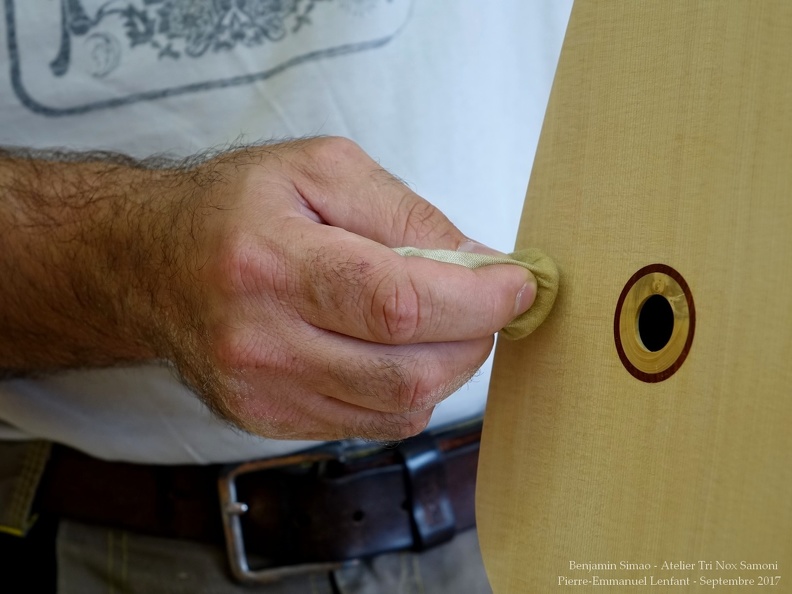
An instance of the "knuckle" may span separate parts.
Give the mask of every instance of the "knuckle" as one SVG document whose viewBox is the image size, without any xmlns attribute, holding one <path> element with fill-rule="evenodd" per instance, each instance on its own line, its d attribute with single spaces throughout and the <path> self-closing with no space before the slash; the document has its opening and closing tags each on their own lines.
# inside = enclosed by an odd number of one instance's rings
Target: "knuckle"
<svg viewBox="0 0 792 594">
<path fill-rule="evenodd" d="M 415 362 L 413 357 L 399 357 L 389 356 L 370 361 L 337 361 L 327 366 L 329 376 L 349 393 L 354 394 L 359 398 L 358 403 L 364 407 L 389 413 L 406 415 L 421 414 L 432 408 L 446 395 L 451 384 L 444 369 L 427 364 L 418 369 L 423 364 Z"/>
<path fill-rule="evenodd" d="M 443 369 L 425 366 L 425 369 L 417 370 L 414 365 L 407 367 L 403 361 L 389 361 L 380 361 L 377 369 L 376 376 L 371 376 L 365 383 L 377 394 L 366 394 L 372 397 L 376 396 L 380 402 L 387 404 L 387 410 L 395 414 L 413 415 L 423 413 L 433 407 L 448 394 L 448 390 L 451 384 L 446 377 Z M 364 387 L 360 392 L 367 392 Z"/>
<path fill-rule="evenodd" d="M 353 141 L 344 137 L 331 136 L 315 138 L 304 146 L 303 153 L 310 164 L 320 172 L 327 173 L 337 171 L 343 162 L 359 159 L 364 154 L 361 148 Z"/>
<path fill-rule="evenodd" d="M 376 339 L 382 342 L 394 344 L 403 344 L 415 341 L 419 336 L 425 317 L 431 313 L 426 311 L 427 307 L 423 304 L 416 286 L 409 279 L 404 282 L 395 281 L 389 277 L 378 284 L 374 291 L 374 296 L 372 300 L 372 311 L 370 316 L 372 333 Z"/>
<path fill-rule="evenodd" d="M 329 376 L 348 392 L 360 397 L 360 404 L 368 408 L 373 408 L 395 413 L 405 413 L 410 411 L 412 399 L 411 377 L 410 370 L 405 366 L 403 361 L 389 357 L 383 357 L 373 361 L 341 360 L 330 363 L 327 368 Z"/>
<path fill-rule="evenodd" d="M 413 375 L 415 379 L 409 401 L 409 412 L 414 413 L 431 409 L 443 400 L 461 388 L 474 376 L 481 365 L 486 359 L 487 353 L 482 357 L 477 357 L 466 364 L 459 362 L 453 365 L 445 365 L 426 361 L 422 361 L 422 368 L 415 371 Z M 489 341 L 484 340 L 485 345 Z"/>
<path fill-rule="evenodd" d="M 425 430 L 429 423 L 431 418 L 431 411 L 417 414 L 393 415 L 389 416 L 378 426 L 379 434 L 379 438 L 389 441 L 402 441 L 418 434 Z"/>
<path fill-rule="evenodd" d="M 405 412 L 413 413 L 423 411 L 437 404 L 445 395 L 448 383 L 446 378 L 442 377 L 443 373 L 441 369 L 431 368 L 423 373 L 416 374 L 416 380 L 412 386 L 408 398 L 408 408 Z"/>
<path fill-rule="evenodd" d="M 416 384 L 412 377 L 401 365 L 393 365 L 386 368 L 386 373 L 383 374 L 383 379 L 382 383 L 385 390 L 384 392 L 389 402 L 391 411 L 398 414 L 410 414 L 416 410 Z"/>
<path fill-rule="evenodd" d="M 330 155 L 357 155 L 363 152 L 357 143 L 347 137 L 335 136 L 330 136 L 319 139 L 320 146 Z"/>
</svg>

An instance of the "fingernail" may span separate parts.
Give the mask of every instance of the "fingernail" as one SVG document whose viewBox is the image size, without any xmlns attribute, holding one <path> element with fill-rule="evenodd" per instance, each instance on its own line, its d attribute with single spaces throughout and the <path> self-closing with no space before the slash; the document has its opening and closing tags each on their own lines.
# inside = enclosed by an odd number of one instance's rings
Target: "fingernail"
<svg viewBox="0 0 792 594">
<path fill-rule="evenodd" d="M 471 240 L 466 240 L 461 243 L 457 249 L 460 252 L 469 252 L 487 255 L 500 256 L 506 256 L 506 254 L 488 247 L 478 242 Z"/>
<path fill-rule="evenodd" d="M 526 270 L 529 278 L 520 290 L 517 295 L 515 303 L 515 317 L 520 315 L 529 309 L 533 304 L 535 300 L 537 292 L 537 281 L 531 272 Z"/>
</svg>

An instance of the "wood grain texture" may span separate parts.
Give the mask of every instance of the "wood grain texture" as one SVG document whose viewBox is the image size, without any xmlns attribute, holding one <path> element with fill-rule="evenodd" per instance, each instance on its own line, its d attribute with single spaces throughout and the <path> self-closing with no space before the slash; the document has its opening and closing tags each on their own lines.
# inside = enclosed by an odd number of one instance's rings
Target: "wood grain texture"
<svg viewBox="0 0 792 594">
<path fill-rule="evenodd" d="M 710 592 L 700 578 L 782 574 L 779 592 L 792 587 L 792 3 L 785 0 L 664 1 L 580 0 L 574 6 L 547 112 L 520 227 L 517 248 L 535 244 L 556 260 L 561 271 L 561 287 L 553 313 L 532 336 L 520 342 L 499 341 L 484 428 L 477 494 L 478 527 L 485 563 L 495 594 L 557 591 L 558 577 L 591 578 L 587 571 L 571 571 L 569 563 L 650 563 L 657 570 L 593 572 L 607 578 L 690 577 L 689 587 L 655 587 L 656 592 Z M 614 347 L 613 326 L 616 303 L 626 282 L 640 267 L 657 262 L 674 267 L 689 283 L 696 306 L 696 335 L 686 361 L 673 376 L 659 383 L 643 383 L 628 374 Z M 779 571 L 659 571 L 662 561 L 779 563 Z M 610 588 L 578 586 L 572 591 L 644 591 L 643 586 Z M 721 587 L 718 592 L 756 591 L 756 587 Z"/>
</svg>

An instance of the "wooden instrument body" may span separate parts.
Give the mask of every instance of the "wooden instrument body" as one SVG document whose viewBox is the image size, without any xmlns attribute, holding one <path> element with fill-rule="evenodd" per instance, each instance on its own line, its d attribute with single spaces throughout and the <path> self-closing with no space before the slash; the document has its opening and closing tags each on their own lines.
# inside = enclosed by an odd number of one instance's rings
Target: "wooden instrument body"
<svg viewBox="0 0 792 594">
<path fill-rule="evenodd" d="M 656 591 L 712 591 L 702 578 L 778 575 L 792 588 L 792 3 L 783 0 L 718 2 L 578 0 L 574 6 L 541 136 L 516 247 L 538 246 L 555 259 L 561 271 L 561 287 L 554 311 L 535 334 L 520 342 L 499 341 L 484 428 L 477 496 L 479 534 L 485 562 L 495 594 L 556 590 L 560 577 L 591 578 L 591 572 L 570 569 L 570 562 L 650 564 L 649 570 L 594 571 L 605 578 L 690 577 L 689 587 L 658 587 Z M 696 305 L 695 336 L 685 362 L 666 380 L 649 384 L 628 374 L 614 346 L 614 314 L 621 290 L 636 271 L 654 262 L 671 266 L 686 279 Z M 778 563 L 777 571 L 687 570 L 660 570 L 663 562 Z"/>
</svg>

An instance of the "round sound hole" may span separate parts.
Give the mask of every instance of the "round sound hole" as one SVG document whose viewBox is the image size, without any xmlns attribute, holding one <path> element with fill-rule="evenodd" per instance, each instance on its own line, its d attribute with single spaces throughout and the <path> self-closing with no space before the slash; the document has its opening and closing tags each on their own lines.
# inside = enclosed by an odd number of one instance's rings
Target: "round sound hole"
<svg viewBox="0 0 792 594">
<path fill-rule="evenodd" d="M 674 325 L 674 312 L 668 300 L 661 295 L 656 294 L 649 297 L 641 307 L 638 316 L 638 331 L 641 342 L 646 349 L 651 352 L 658 352 L 667 345 L 672 336 Z"/>
<path fill-rule="evenodd" d="M 634 377 L 646 382 L 660 382 L 672 376 L 682 365 L 692 345 L 695 326 L 695 307 L 690 289 L 682 276 L 675 269 L 663 264 L 654 264 L 640 269 L 629 279 L 621 293 L 617 304 L 614 321 L 614 335 L 617 351 L 624 366 Z"/>
</svg>

